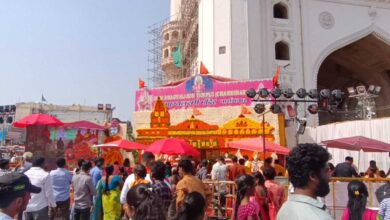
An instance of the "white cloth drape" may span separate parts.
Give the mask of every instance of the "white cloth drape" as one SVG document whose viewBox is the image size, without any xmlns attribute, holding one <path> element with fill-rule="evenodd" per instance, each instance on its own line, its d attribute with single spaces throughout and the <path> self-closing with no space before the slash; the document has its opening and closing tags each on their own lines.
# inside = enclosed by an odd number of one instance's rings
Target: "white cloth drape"
<svg viewBox="0 0 390 220">
<path fill-rule="evenodd" d="M 363 121 L 351 121 L 331 124 L 315 127 L 310 127 L 306 128 L 305 134 L 300 137 L 300 143 L 321 143 L 322 141 L 354 136 L 363 136 L 385 142 L 390 144 L 390 118 L 382 118 Z M 379 169 L 387 172 L 390 167 L 390 163 L 389 152 L 383 153 L 376 153 L 360 152 L 360 161 L 359 158 L 359 152 L 331 148 L 327 148 L 333 157 L 331 161 L 334 165 L 344 161 L 346 156 L 353 156 L 355 163 L 358 167 L 360 172 L 365 172 L 369 166 L 369 160 L 375 160 Z"/>
</svg>

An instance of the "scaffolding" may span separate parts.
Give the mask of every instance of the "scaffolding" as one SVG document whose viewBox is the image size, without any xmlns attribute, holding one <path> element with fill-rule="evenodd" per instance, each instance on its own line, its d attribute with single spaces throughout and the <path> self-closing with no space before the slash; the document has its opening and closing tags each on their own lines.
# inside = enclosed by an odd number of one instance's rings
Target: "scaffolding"
<svg viewBox="0 0 390 220">
<path fill-rule="evenodd" d="M 148 76 L 148 84 L 152 83 L 152 87 L 159 86 L 167 83 L 167 78 L 161 67 L 162 59 L 162 41 L 163 39 L 162 34 L 162 30 L 164 26 L 169 20 L 167 19 L 160 22 L 154 24 L 148 27 L 147 33 L 149 34 L 150 38 L 148 42 L 149 46 L 148 47 L 148 60 L 147 58 L 148 64 L 147 70 Z"/>
<path fill-rule="evenodd" d="M 148 74 L 148 83 L 152 82 L 154 87 L 162 85 L 172 81 L 176 81 L 195 74 L 197 72 L 198 62 L 198 10 L 199 0 L 181 0 L 180 10 L 177 20 L 167 19 L 152 25 L 148 27 L 148 33 L 150 36 L 148 52 L 148 66 L 147 70 Z M 174 66 L 171 54 L 180 43 L 182 50 L 181 48 L 182 67 L 179 69 Z M 172 32 L 173 31 L 177 31 L 181 35 L 176 39 L 169 38 L 168 40 L 164 39 L 164 33 Z"/>
</svg>

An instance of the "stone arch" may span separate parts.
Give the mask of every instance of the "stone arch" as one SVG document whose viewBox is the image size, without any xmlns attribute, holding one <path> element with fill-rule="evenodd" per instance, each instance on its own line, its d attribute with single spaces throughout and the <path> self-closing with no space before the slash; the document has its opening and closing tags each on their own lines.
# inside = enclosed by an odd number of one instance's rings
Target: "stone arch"
<svg viewBox="0 0 390 220">
<path fill-rule="evenodd" d="M 275 59 L 278 60 L 290 60 L 290 47 L 289 43 L 283 40 L 282 40 L 275 43 Z"/>
<path fill-rule="evenodd" d="M 317 119 L 317 124 L 326 124 L 332 122 L 338 121 L 362 119 L 360 116 L 356 115 L 356 111 L 363 108 L 356 98 L 349 98 L 346 87 L 355 87 L 358 85 L 363 85 L 367 87 L 370 85 L 377 85 L 382 86 L 382 92 L 378 98 L 373 99 L 377 106 L 381 107 L 381 110 L 377 112 L 377 117 L 386 117 L 390 116 L 390 98 L 384 95 L 389 93 L 390 81 L 390 44 L 390 35 L 386 32 L 374 25 L 372 25 L 347 37 L 341 39 L 331 44 L 321 53 L 313 67 L 313 76 L 314 80 L 312 81 L 318 90 L 326 88 L 331 89 L 342 89 L 346 94 L 342 102 L 338 106 L 344 113 L 347 109 L 349 112 L 341 114 L 334 111 L 331 115 L 327 112 L 322 112 Z"/>
<path fill-rule="evenodd" d="M 313 83 L 317 84 L 318 71 L 319 71 L 321 65 L 328 56 L 332 53 L 337 50 L 369 35 L 372 34 L 374 35 L 386 43 L 390 45 L 390 33 L 388 33 L 375 25 L 372 25 L 341 39 L 338 40 L 329 45 L 329 46 L 322 51 L 316 60 L 313 67 L 312 72 L 315 73 L 315 82 Z"/>
<path fill-rule="evenodd" d="M 172 39 L 177 40 L 179 37 L 179 32 L 175 30 L 175 31 L 172 32 Z"/>
<path fill-rule="evenodd" d="M 273 18 L 280 19 L 289 19 L 288 5 L 283 2 L 278 2 L 273 5 Z"/>
<path fill-rule="evenodd" d="M 165 33 L 167 34 L 164 34 L 164 39 L 165 41 L 169 41 L 170 37 L 169 33 Z"/>
</svg>

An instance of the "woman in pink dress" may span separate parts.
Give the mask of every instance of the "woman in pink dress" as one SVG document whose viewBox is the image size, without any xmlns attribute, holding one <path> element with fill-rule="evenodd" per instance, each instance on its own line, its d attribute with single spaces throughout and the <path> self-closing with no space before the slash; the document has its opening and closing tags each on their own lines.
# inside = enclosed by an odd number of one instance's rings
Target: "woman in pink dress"
<svg viewBox="0 0 390 220">
<path fill-rule="evenodd" d="M 349 199 L 348 202 L 347 207 L 344 211 L 341 220 L 375 220 L 376 218 L 377 211 L 368 209 L 366 209 L 367 199 L 368 195 L 368 191 L 366 186 L 363 182 L 355 180 L 354 180 L 349 183 L 347 187 L 348 189 L 348 195 Z"/>
<path fill-rule="evenodd" d="M 255 187 L 256 185 L 254 177 L 247 175 L 240 175 L 236 180 L 237 190 L 235 207 L 233 213 L 232 220 L 260 220 L 259 215 L 259 207 L 256 201 L 249 199 L 255 195 Z"/>
<path fill-rule="evenodd" d="M 268 200 L 269 202 L 268 194 L 267 190 L 265 186 L 265 181 L 264 177 L 260 172 L 256 172 L 254 175 L 256 184 L 255 191 L 255 200 L 258 204 L 259 206 L 260 216 L 262 220 L 269 220 L 270 218 L 269 219 Z"/>
</svg>

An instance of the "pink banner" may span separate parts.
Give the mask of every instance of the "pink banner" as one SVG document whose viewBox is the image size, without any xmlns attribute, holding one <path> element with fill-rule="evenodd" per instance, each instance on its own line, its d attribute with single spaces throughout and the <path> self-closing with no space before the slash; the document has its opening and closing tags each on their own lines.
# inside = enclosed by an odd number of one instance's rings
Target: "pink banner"
<svg viewBox="0 0 390 220">
<path fill-rule="evenodd" d="M 257 91 L 261 88 L 272 89 L 272 80 L 232 81 L 225 82 L 217 80 L 211 76 L 205 76 L 197 75 L 176 86 L 161 87 L 150 89 L 144 88 L 136 92 L 136 111 L 148 111 L 152 110 L 155 102 L 158 97 L 161 98 L 169 109 L 177 109 L 199 107 L 197 108 L 232 106 L 251 105 L 251 100 L 246 95 L 246 91 L 251 88 L 255 88 Z"/>
</svg>

